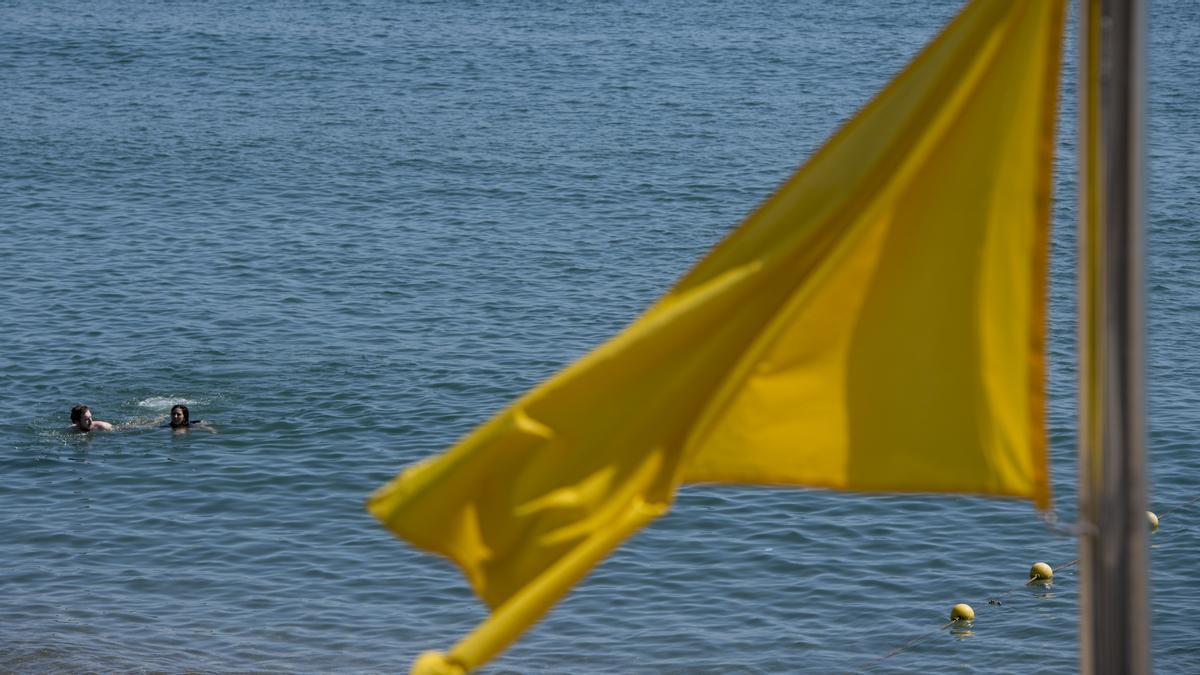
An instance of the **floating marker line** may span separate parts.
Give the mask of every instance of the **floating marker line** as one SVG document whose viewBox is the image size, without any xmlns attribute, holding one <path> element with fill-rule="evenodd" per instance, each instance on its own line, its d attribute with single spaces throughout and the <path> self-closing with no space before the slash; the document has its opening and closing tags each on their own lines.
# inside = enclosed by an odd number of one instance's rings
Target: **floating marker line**
<svg viewBox="0 0 1200 675">
<path fill-rule="evenodd" d="M 974 623 L 971 621 L 954 620 L 945 623 L 931 631 L 911 639 L 906 643 L 894 649 L 885 655 L 861 666 L 856 672 L 867 672 L 893 657 L 909 650 L 953 626 Z M 1031 585 L 1051 583 L 1051 579 L 1045 579 L 1032 576 L 1023 583 L 988 599 L 986 604 L 994 606 L 1003 606 L 1002 599 Z M 1080 529 L 1078 525 L 1068 528 L 1057 525 L 1057 518 L 1047 515 L 1046 525 L 1053 531 L 1061 533 L 1069 533 L 1073 536 L 1078 536 Z M 1159 519 L 1200 502 L 1200 495 L 1189 500 L 1166 511 L 1158 517 Z M 1051 567 L 1053 574 L 1077 566 L 1079 562 L 1079 558 Z"/>
</svg>

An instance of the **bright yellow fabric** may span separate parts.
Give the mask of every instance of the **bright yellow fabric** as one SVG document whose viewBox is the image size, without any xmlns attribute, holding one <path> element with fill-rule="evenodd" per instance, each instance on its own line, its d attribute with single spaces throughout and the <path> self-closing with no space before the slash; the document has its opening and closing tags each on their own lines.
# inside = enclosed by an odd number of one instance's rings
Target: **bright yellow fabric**
<svg viewBox="0 0 1200 675">
<path fill-rule="evenodd" d="M 440 660 L 455 667 L 476 668 L 502 650 L 625 537 L 666 510 L 681 480 L 789 484 L 877 491 L 952 491 L 1028 497 L 1045 507 L 1049 500 L 1043 424 L 1043 319 L 1055 93 L 1064 8 L 1059 0 L 975 0 L 891 83 L 764 205 L 626 331 L 530 392 L 446 453 L 407 470 L 369 498 L 368 509 L 402 538 L 457 561 L 494 615 Z"/>
<path fill-rule="evenodd" d="M 1062 9 L 1058 2 L 976 2 L 735 234 L 678 285 L 662 305 L 709 284 L 730 268 L 762 265 L 738 306 L 737 323 L 753 324 L 753 334 L 735 357 L 738 363 L 693 435 L 684 480 L 813 485 L 868 491 L 953 491 L 1029 497 L 1045 508 L 1049 500 L 1043 425 L 1043 316 L 1053 123 Z"/>
</svg>

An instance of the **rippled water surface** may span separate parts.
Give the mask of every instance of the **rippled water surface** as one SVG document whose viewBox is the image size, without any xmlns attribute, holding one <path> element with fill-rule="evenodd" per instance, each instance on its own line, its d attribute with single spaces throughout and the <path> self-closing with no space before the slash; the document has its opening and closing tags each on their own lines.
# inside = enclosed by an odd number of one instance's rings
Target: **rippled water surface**
<svg viewBox="0 0 1200 675">
<path fill-rule="evenodd" d="M 0 7 L 0 671 L 401 671 L 420 650 L 446 647 L 485 615 L 453 566 L 396 540 L 363 511 L 362 499 L 406 464 L 442 449 L 498 408 L 621 328 L 768 194 L 956 12 L 961 2 L 456 2 L 2 2 Z M 496 672 L 1073 672 L 1077 662 L 1077 575 L 1066 567 L 1049 590 L 1021 586 L 1031 562 L 1069 563 L 1076 555 L 1074 539 L 1045 527 L 1030 504 L 963 497 L 868 496 L 817 491 L 687 486 L 671 512 L 621 548 L 490 669 Z M 1150 19 L 1148 260 L 1151 508 L 1164 515 L 1151 554 L 1154 663 L 1159 672 L 1200 672 L 1200 574 L 1195 566 L 1200 508 L 1181 506 L 1200 493 L 1200 375 L 1194 349 L 1200 323 L 1199 12 L 1194 2 L 1159 0 Z M 1067 64 L 1055 214 L 1049 415 L 1057 512 L 1074 521 L 1074 67 Z M 69 408 L 79 402 L 127 429 L 87 438 L 63 434 Z M 159 427 L 177 401 L 215 429 L 175 435 Z M 940 630 L 953 603 L 973 604 L 979 615 L 970 632 Z"/>
</svg>

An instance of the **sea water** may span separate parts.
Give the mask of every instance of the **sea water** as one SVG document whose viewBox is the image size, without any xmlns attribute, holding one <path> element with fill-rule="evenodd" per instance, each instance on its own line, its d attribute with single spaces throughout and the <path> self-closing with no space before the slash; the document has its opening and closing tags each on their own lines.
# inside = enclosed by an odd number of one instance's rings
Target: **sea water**
<svg viewBox="0 0 1200 675">
<path fill-rule="evenodd" d="M 98 2 L 9 0 L 0 7 L 0 671 L 402 671 L 419 651 L 447 648 L 486 615 L 453 565 L 396 540 L 362 509 L 363 498 L 407 464 L 438 452 L 511 400 L 618 331 L 756 206 L 911 57 L 962 4 L 957 0 L 746 2 Z M 1067 44 L 1056 179 L 1050 319 L 1049 426 L 1058 528 L 1048 528 L 1030 503 L 954 496 L 886 496 L 743 487 L 685 486 L 671 511 L 622 546 L 488 670 L 495 672 L 1071 672 L 1077 668 L 1078 592 L 1075 522 L 1075 46 Z M 1200 117 L 1200 13 L 1195 2 L 1160 0 L 1150 9 L 1147 256 L 1150 507 L 1164 516 L 1149 557 L 1154 665 L 1161 672 L 1200 672 L 1200 573 L 1197 569 L 1200 413 L 1196 336 L 1200 330 Z M 64 433 L 69 408 L 80 402 L 126 430 L 83 437 Z M 177 435 L 161 427 L 172 404 L 184 403 L 213 427 Z M 1039 559 L 1062 567 L 1051 588 L 1023 586 L 1028 567 Z M 972 603 L 978 616 L 971 629 L 944 629 L 951 605 Z"/>
</svg>

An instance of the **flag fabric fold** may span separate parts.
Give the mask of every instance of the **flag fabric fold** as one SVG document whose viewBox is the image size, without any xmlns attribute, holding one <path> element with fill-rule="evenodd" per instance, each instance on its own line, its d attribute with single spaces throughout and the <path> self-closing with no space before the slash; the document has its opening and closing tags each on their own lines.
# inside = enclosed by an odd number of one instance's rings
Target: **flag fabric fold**
<svg viewBox="0 0 1200 675">
<path fill-rule="evenodd" d="M 708 481 L 811 486 L 867 491 L 933 491 L 1022 497 L 1049 506 L 1044 424 L 1044 313 L 1056 87 L 1065 9 L 1062 0 L 974 0 L 896 78 L 766 202 L 641 317 L 616 337 L 530 392 L 445 453 L 408 469 L 368 498 L 368 510 L 401 538 L 456 561 L 493 614 L 441 661 L 448 670 L 477 668 L 506 647 L 624 538 L 667 510 L 679 483 Z"/>
</svg>

